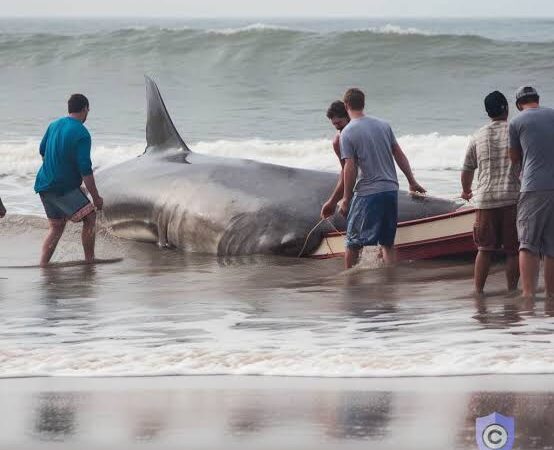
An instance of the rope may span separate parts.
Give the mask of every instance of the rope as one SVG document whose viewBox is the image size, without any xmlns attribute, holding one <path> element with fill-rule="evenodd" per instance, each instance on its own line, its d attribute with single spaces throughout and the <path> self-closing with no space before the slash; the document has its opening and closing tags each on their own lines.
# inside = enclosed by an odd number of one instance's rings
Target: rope
<svg viewBox="0 0 554 450">
<path fill-rule="evenodd" d="M 338 230 L 329 218 L 324 218 L 319 221 L 311 230 L 307 236 L 304 243 L 303 247 L 298 256 L 298 258 L 302 257 L 307 245 L 309 239 L 313 233 L 322 223 L 326 221 L 332 228 L 336 233 L 342 234 L 342 232 Z M 452 200 L 457 200 L 461 199 L 467 204 L 472 204 L 472 202 L 464 199 L 459 196 L 452 198 Z M 325 238 L 330 249 L 332 249 L 328 242 L 326 235 Z M 422 196 L 425 197 L 424 193 Z"/>
<path fill-rule="evenodd" d="M 298 256 L 298 258 L 302 257 L 303 254 L 305 250 L 309 239 L 313 233 L 323 222 L 327 221 L 331 226 L 337 233 L 341 233 L 334 225 L 330 220 L 329 218 L 324 218 L 319 221 L 312 229 L 307 236 L 304 243 L 303 247 Z"/>
</svg>

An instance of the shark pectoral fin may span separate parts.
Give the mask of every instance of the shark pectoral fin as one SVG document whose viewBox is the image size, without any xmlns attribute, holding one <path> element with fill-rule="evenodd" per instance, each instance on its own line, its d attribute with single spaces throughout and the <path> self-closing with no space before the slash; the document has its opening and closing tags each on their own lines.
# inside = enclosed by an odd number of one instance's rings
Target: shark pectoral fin
<svg viewBox="0 0 554 450">
<path fill-rule="evenodd" d="M 162 151 L 169 149 L 176 149 L 180 148 L 189 154 L 190 150 L 179 134 L 170 117 L 156 83 L 152 79 L 145 75 L 147 106 L 147 112 L 146 135 L 147 147 L 146 152 Z"/>
</svg>

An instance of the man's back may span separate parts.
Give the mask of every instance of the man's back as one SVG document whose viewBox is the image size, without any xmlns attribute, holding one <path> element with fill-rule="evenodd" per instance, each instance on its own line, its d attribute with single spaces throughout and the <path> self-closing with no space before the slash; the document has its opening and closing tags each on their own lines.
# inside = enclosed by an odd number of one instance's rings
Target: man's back
<svg viewBox="0 0 554 450">
<path fill-rule="evenodd" d="M 80 186 L 82 182 L 82 176 L 90 175 L 92 171 L 90 156 L 91 139 L 88 131 L 80 121 L 70 117 L 63 117 L 51 123 L 40 144 L 40 153 L 43 158 L 43 163 L 37 175 L 35 186 L 35 192 L 44 192 L 48 191 L 64 193 Z"/>
<path fill-rule="evenodd" d="M 359 177 L 356 187 L 356 194 L 361 195 L 368 195 L 381 192 L 394 191 L 398 190 L 398 183 L 392 150 L 396 140 L 391 128 L 388 124 L 382 120 L 372 117 L 366 116 L 352 120 L 342 131 L 340 140 L 342 158 L 351 158 L 355 159 L 360 171 Z"/>
<path fill-rule="evenodd" d="M 522 192 L 554 190 L 554 109 L 541 107 L 526 109 L 510 122 L 510 146 L 515 150 L 521 150 L 523 155 L 522 171 Z"/>
<path fill-rule="evenodd" d="M 518 176 L 518 168 L 513 167 L 508 152 L 508 123 L 504 120 L 498 120 L 490 123 L 478 130 L 471 140 L 467 150 L 463 169 L 469 171 L 478 170 L 478 184 L 474 198 L 476 207 L 480 209 L 488 209 L 517 204 L 520 188 L 520 182 Z"/>
</svg>

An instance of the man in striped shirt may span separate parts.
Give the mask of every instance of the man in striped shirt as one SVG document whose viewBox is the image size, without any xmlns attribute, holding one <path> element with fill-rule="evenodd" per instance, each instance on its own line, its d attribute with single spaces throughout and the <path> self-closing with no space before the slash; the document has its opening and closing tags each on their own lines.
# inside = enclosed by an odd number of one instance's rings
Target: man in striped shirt
<svg viewBox="0 0 554 450">
<path fill-rule="evenodd" d="M 508 154 L 509 139 L 507 118 L 509 114 L 508 102 L 502 93 L 494 91 L 485 98 L 485 108 L 492 121 L 479 130 L 472 138 L 467 150 L 461 177 L 463 191 L 461 197 L 467 200 L 473 199 L 477 213 L 474 228 L 474 239 L 478 249 L 474 272 L 475 291 L 479 294 L 483 293 L 491 262 L 492 252 L 502 249 L 506 255 L 506 273 L 508 290 L 516 290 L 519 279 L 517 226 L 516 228 L 517 206 L 520 188 L 519 168 L 513 165 Z M 474 194 L 472 187 L 475 170 L 478 170 L 477 187 Z"/>
</svg>

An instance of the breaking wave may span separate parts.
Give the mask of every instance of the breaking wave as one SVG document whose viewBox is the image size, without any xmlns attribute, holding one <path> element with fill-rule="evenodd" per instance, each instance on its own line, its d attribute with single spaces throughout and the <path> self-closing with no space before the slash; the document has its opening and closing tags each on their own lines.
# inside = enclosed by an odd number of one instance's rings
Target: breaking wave
<svg viewBox="0 0 554 450">
<path fill-rule="evenodd" d="M 445 47 L 454 52 L 474 52 L 477 46 L 483 46 L 492 58 L 502 58 L 503 53 L 510 52 L 512 57 L 517 59 L 523 45 L 537 52 L 552 52 L 554 46 L 553 42 L 530 43 L 495 41 L 486 37 L 468 34 L 440 34 L 432 31 L 389 24 L 383 26 L 332 32 L 319 32 L 261 23 L 255 23 L 244 27 L 204 29 L 185 27 L 170 28 L 149 26 L 124 28 L 117 30 L 75 35 L 55 33 L 0 33 L 0 58 L 5 65 L 42 64 L 54 60 L 87 59 L 111 55 L 142 56 L 152 53 L 169 56 L 178 53 L 207 50 L 217 46 L 231 46 L 235 51 L 238 47 L 244 51 L 249 48 L 261 52 L 282 45 L 296 47 L 299 41 L 298 51 L 308 55 L 322 48 L 326 48 L 330 58 L 337 57 L 344 52 L 345 46 L 352 57 L 359 58 L 359 52 L 366 53 L 368 45 L 376 51 L 380 46 L 395 45 L 400 50 L 404 47 L 416 52 L 427 52 L 434 47 L 441 48 Z M 474 64 L 481 64 L 476 56 Z M 518 61 L 512 61 L 515 66 Z"/>
<path fill-rule="evenodd" d="M 320 139 L 281 141 L 257 139 L 202 141 L 191 144 L 193 151 L 210 155 L 251 159 L 269 163 L 301 168 L 331 171 L 337 171 L 338 164 L 328 138 Z M 432 170 L 456 170 L 460 168 L 469 136 L 442 136 L 438 132 L 426 135 L 407 135 L 399 137 L 399 141 L 410 159 L 415 169 Z M 41 163 L 38 151 L 39 142 L 33 138 L 23 141 L 0 142 L 0 177 L 12 176 L 25 177 L 34 176 Z M 104 168 L 137 156 L 143 152 L 145 147 L 144 142 L 125 145 L 98 145 L 93 147 L 92 158 L 96 168 Z"/>
</svg>

